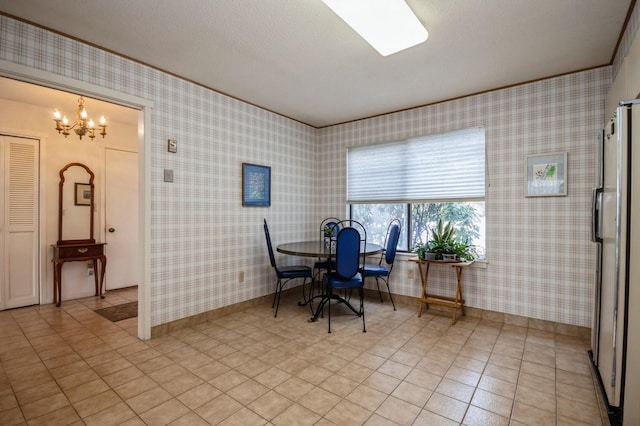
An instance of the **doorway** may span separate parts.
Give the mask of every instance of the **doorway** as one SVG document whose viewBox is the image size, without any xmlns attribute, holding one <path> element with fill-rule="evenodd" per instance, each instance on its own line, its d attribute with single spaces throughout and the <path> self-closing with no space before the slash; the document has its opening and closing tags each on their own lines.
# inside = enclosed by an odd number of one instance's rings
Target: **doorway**
<svg viewBox="0 0 640 426">
<path fill-rule="evenodd" d="M 151 335 L 151 324 L 150 301 L 151 293 L 149 285 L 151 273 L 150 252 L 150 169 L 150 149 L 146 148 L 151 144 L 150 132 L 146 131 L 151 120 L 151 111 L 154 103 L 148 100 L 81 81 L 50 73 L 6 61 L 0 61 L 0 76 L 26 83 L 36 88 L 52 89 L 73 93 L 84 96 L 137 110 L 138 168 L 138 182 L 139 186 L 138 203 L 140 211 L 139 218 L 139 228 L 138 263 L 130 267 L 137 269 L 139 278 L 138 289 L 139 314 L 138 319 L 138 337 L 142 339 L 149 339 Z M 47 279 L 49 272 L 47 266 L 50 253 L 42 238 L 39 246 L 41 262 L 40 274 L 43 287 L 47 285 Z M 45 226 L 41 221 L 41 234 L 48 231 L 51 226 Z M 2 97 L 6 92 L 2 91 Z M 47 149 L 42 152 L 46 153 Z"/>
</svg>

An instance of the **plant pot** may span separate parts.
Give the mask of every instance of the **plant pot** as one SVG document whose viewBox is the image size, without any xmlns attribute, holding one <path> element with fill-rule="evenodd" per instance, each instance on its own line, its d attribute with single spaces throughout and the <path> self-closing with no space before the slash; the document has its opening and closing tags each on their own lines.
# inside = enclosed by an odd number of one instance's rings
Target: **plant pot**
<svg viewBox="0 0 640 426">
<path fill-rule="evenodd" d="M 457 255 L 455 254 L 443 253 L 442 256 L 442 260 L 445 261 L 453 261 L 457 260 Z"/>
<path fill-rule="evenodd" d="M 424 260 L 435 260 L 436 258 L 436 253 L 434 252 L 425 252 L 424 255 Z"/>
</svg>

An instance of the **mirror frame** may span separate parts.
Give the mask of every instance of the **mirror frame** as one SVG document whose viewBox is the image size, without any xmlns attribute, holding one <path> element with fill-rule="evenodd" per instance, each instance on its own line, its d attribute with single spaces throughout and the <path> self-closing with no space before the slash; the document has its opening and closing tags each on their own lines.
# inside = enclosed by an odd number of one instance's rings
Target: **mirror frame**
<svg viewBox="0 0 640 426">
<path fill-rule="evenodd" d="M 57 245 L 63 245 L 95 243 L 94 234 L 94 173 L 84 164 L 75 162 L 68 164 L 60 170 L 59 174 L 60 178 L 59 187 L 59 206 L 58 229 L 58 238 Z M 89 185 L 91 190 L 90 209 L 90 226 L 89 239 L 62 240 L 63 232 L 63 190 L 65 181 L 64 172 L 72 166 L 78 166 L 84 168 L 86 172 L 90 175 Z"/>
</svg>

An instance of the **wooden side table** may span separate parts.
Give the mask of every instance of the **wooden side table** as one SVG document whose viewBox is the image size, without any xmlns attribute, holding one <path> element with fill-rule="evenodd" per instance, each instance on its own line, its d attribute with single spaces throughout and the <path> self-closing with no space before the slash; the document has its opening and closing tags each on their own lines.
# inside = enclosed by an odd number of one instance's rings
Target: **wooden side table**
<svg viewBox="0 0 640 426">
<path fill-rule="evenodd" d="M 54 302 L 58 308 L 61 304 L 62 270 L 62 266 L 65 262 L 78 261 L 93 261 L 95 288 L 95 295 L 104 298 L 103 289 L 104 279 L 106 268 L 105 243 L 77 243 L 75 244 L 63 244 L 53 245 L 53 257 L 52 261 L 54 265 Z M 98 271 L 98 259 L 102 268 Z"/>
<path fill-rule="evenodd" d="M 408 259 L 409 261 L 417 263 L 422 286 L 422 291 L 421 296 L 417 298 L 419 305 L 418 317 L 421 316 L 424 307 L 428 308 L 428 304 L 438 305 L 452 308 L 452 325 L 456 322 L 457 311 L 459 308 L 464 316 L 464 305 L 465 301 L 463 297 L 462 280 L 462 270 L 475 262 L 472 261 L 456 262 L 433 260 L 421 260 L 417 257 Z M 449 266 L 455 270 L 457 282 L 456 292 L 454 297 L 438 295 L 427 292 L 427 287 L 428 273 L 431 265 Z"/>
</svg>

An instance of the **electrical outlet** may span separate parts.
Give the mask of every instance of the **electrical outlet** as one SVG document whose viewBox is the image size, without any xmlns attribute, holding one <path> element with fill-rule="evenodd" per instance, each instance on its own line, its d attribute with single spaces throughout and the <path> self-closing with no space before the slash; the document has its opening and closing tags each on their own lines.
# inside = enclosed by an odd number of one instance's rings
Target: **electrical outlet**
<svg viewBox="0 0 640 426">
<path fill-rule="evenodd" d="M 90 277 L 94 276 L 94 269 L 92 268 L 87 268 L 87 276 Z"/>
<path fill-rule="evenodd" d="M 238 282 L 240 283 L 244 282 L 244 271 L 240 271 L 238 274 Z"/>
<path fill-rule="evenodd" d="M 173 170 L 171 169 L 164 169 L 164 182 L 168 182 L 171 183 L 174 181 L 174 177 Z"/>
<path fill-rule="evenodd" d="M 412 268 L 408 270 L 408 279 L 414 279 L 414 269 Z"/>
</svg>

